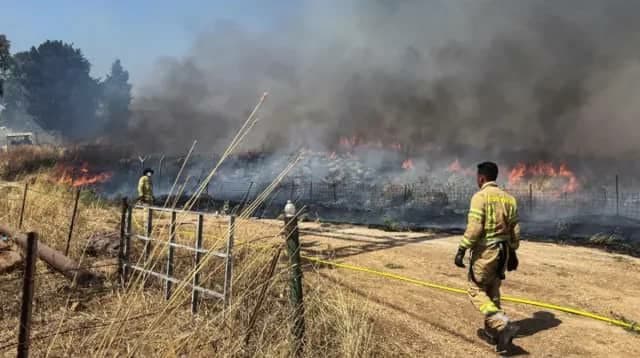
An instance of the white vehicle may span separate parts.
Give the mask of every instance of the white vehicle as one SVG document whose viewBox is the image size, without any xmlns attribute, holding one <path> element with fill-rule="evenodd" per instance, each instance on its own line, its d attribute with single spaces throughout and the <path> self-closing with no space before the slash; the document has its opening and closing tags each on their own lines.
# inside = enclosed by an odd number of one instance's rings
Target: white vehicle
<svg viewBox="0 0 640 358">
<path fill-rule="evenodd" d="M 20 133 L 10 133 L 6 135 L 6 145 L 7 151 L 14 147 L 25 145 L 35 145 L 36 143 L 35 136 L 33 132 L 24 132 Z"/>
</svg>

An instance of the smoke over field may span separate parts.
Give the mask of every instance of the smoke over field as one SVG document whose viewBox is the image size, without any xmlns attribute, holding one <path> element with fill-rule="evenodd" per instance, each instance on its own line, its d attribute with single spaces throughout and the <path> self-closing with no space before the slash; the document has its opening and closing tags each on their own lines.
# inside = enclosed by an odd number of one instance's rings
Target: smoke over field
<svg viewBox="0 0 640 358">
<path fill-rule="evenodd" d="M 355 138 L 364 143 L 400 144 L 408 152 L 436 151 L 458 156 L 470 152 L 496 158 L 517 152 L 520 159 L 548 159 L 610 157 L 637 154 L 638 129 L 635 87 L 640 75 L 637 15 L 640 5 L 629 1 L 570 0 L 561 2 L 488 0 L 474 1 L 357 1 L 343 2 L 305 1 L 298 11 L 267 31 L 248 30 L 230 23 L 220 23 L 196 38 L 189 54 L 181 58 L 165 58 L 156 63 L 156 77 L 141 89 L 136 102 L 136 118 L 133 134 L 140 149 L 155 151 L 184 150 L 194 138 L 215 150 L 223 147 L 264 89 L 272 94 L 245 149 L 288 149 L 314 146 L 331 149 L 340 144 L 340 138 Z"/>
</svg>

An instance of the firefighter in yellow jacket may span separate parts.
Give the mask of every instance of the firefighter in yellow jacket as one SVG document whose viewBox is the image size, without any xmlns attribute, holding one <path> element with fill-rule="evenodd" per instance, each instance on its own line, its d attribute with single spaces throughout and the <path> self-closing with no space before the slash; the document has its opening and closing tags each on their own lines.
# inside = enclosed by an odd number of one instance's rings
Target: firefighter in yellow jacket
<svg viewBox="0 0 640 358">
<path fill-rule="evenodd" d="M 467 227 L 455 258 L 455 264 L 459 267 L 464 267 L 464 257 L 467 249 L 471 250 L 469 273 L 470 284 L 468 294 L 473 304 L 485 317 L 485 329 L 478 332 L 489 342 L 495 345 L 498 352 L 502 352 L 508 349 L 519 328 L 512 323 L 501 308 L 500 295 L 500 288 L 501 282 L 505 277 L 505 270 L 515 270 L 517 266 L 517 258 L 514 251 L 518 249 L 520 237 L 520 229 L 516 199 L 497 186 L 496 181 L 498 174 L 498 168 L 496 164 L 491 162 L 485 162 L 478 165 L 477 183 L 480 190 L 472 196 L 468 217 Z"/>
<path fill-rule="evenodd" d="M 151 168 L 145 168 L 143 174 L 139 180 L 137 190 L 138 188 L 138 200 L 148 205 L 152 205 L 154 200 L 153 193 L 153 187 L 151 178 L 154 172 Z"/>
</svg>

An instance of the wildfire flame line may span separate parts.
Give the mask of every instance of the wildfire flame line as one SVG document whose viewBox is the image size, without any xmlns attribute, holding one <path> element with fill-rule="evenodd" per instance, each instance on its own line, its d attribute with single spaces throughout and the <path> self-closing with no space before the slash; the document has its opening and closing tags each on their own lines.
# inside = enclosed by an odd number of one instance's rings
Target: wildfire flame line
<svg viewBox="0 0 640 358">
<path fill-rule="evenodd" d="M 562 186 L 562 192 L 567 192 L 569 193 L 577 191 L 580 187 L 579 181 L 574 173 L 570 170 L 566 164 L 562 163 L 557 168 L 551 163 L 540 161 L 539 162 L 532 164 L 519 163 L 511 169 L 508 180 L 510 185 L 514 186 L 522 183 L 525 178 L 529 178 L 529 181 L 535 180 L 547 183 L 551 180 L 560 178 L 566 181 Z"/>
<path fill-rule="evenodd" d="M 98 184 L 106 182 L 111 179 L 113 174 L 110 172 L 105 172 L 94 174 L 90 172 L 88 163 L 83 163 L 79 169 L 72 166 L 59 165 L 56 171 L 59 173 L 57 182 L 60 184 L 67 185 L 74 187 L 79 187 Z"/>
</svg>

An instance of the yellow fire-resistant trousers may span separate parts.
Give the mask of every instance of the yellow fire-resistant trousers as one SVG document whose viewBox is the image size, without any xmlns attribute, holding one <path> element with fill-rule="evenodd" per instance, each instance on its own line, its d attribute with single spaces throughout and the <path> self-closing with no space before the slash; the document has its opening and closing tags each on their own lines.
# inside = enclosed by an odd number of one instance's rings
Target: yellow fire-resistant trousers
<svg viewBox="0 0 640 358">
<path fill-rule="evenodd" d="M 501 308 L 500 299 L 500 291 L 501 281 L 499 273 L 499 247 L 496 245 L 489 247 L 479 247 L 472 252 L 471 259 L 471 268 L 475 281 L 472 279 L 470 271 L 468 294 L 473 304 L 480 312 L 484 314 L 486 328 L 500 332 L 506 327 L 508 320 Z"/>
</svg>

